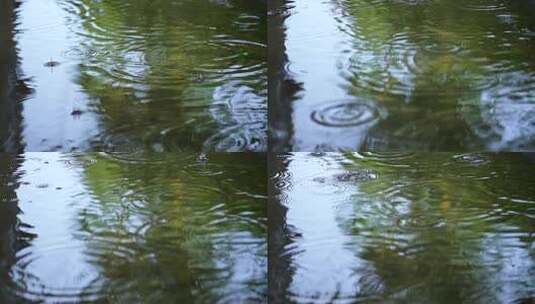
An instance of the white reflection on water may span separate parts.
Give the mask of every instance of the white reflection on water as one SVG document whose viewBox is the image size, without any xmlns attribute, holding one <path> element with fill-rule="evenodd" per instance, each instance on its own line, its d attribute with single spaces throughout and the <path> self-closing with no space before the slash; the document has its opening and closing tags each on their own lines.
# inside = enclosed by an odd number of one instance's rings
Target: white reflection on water
<svg viewBox="0 0 535 304">
<path fill-rule="evenodd" d="M 341 173 L 340 168 L 335 163 L 330 166 L 319 158 L 301 157 L 294 156 L 287 169 L 292 172 L 291 191 L 287 191 L 287 201 L 289 209 L 287 215 L 287 221 L 297 233 L 303 234 L 291 246 L 295 248 L 289 250 L 292 254 L 293 262 L 296 268 L 290 291 L 298 299 L 303 296 L 309 300 L 313 297 L 323 298 L 338 292 L 342 295 L 352 295 L 357 293 L 359 286 L 354 283 L 358 281 L 359 274 L 354 272 L 354 268 L 358 268 L 362 263 L 355 251 L 347 246 L 352 237 L 343 232 L 337 219 L 346 212 L 352 213 L 352 210 L 339 209 L 337 202 L 342 202 L 348 199 L 356 192 L 356 188 L 342 190 L 334 185 L 320 185 L 312 180 L 319 176 L 326 176 L 326 170 L 330 173 Z"/>
<path fill-rule="evenodd" d="M 263 192 L 255 198 L 244 196 L 246 189 L 262 189 L 255 174 L 254 182 L 235 188 L 236 181 L 249 172 L 251 165 L 245 161 L 234 167 L 228 158 L 238 157 L 243 162 L 243 156 L 220 156 L 225 160 L 213 160 L 217 158 L 213 153 L 205 164 L 193 164 L 194 156 L 171 157 L 162 163 L 160 156 L 134 161 L 127 156 L 117 159 L 105 154 L 64 154 L 52 152 L 48 153 L 27 153 L 12 159 L 6 156 L 11 169 L 17 164 L 16 172 L 1 171 L 0 178 L 14 179 L 10 186 L 16 187 L 16 200 L 5 202 L 4 193 L 0 202 L 13 204 L 19 211 L 6 221 L 19 222 L 13 230 L 16 240 L 0 239 L 0 248 L 8 248 L 9 254 L 15 256 L 13 263 L 0 260 L 0 276 L 7 278 L 5 283 L 0 286 L 0 298 L 14 296 L 18 301 L 72 302 L 116 299 L 120 302 L 145 301 L 151 299 L 173 302 L 192 301 L 206 303 L 256 302 L 263 298 L 267 283 L 266 276 L 267 267 Z M 259 168 L 264 169 L 263 164 L 252 163 Z"/>
<path fill-rule="evenodd" d="M 290 74 L 294 75 L 298 81 L 303 83 L 303 90 L 299 99 L 293 103 L 293 112 L 294 134 L 293 151 L 334 151 L 342 148 L 353 150 L 358 150 L 365 138 L 368 131 L 377 121 L 339 128 L 335 127 L 328 127 L 315 123 L 311 119 L 311 114 L 327 104 L 337 104 L 341 101 L 347 103 L 355 102 L 354 97 L 350 95 L 344 87 L 345 81 L 341 76 L 342 66 L 347 63 L 348 58 L 344 54 L 344 50 L 351 48 L 351 41 L 348 36 L 339 30 L 340 22 L 347 22 L 338 12 L 334 11 L 332 4 L 326 1 L 294 1 L 292 13 L 285 21 L 287 38 L 286 43 L 288 57 L 290 63 L 288 67 Z M 373 105 L 371 100 L 364 101 Z"/>
<path fill-rule="evenodd" d="M 91 282 L 99 277 L 99 270 L 89 263 L 84 255 L 84 243 L 75 237 L 73 233 L 77 226 L 76 218 L 73 213 L 89 203 L 91 198 L 87 195 L 78 195 L 87 192 L 80 179 L 79 170 L 68 165 L 65 157 L 58 153 L 28 153 L 18 172 L 24 172 L 20 180 L 20 185 L 16 192 L 19 200 L 19 206 L 22 211 L 19 217 L 21 222 L 33 226 L 29 230 L 37 235 L 30 246 L 17 253 L 18 257 L 30 256 L 31 260 L 21 259 L 15 267 L 15 281 L 31 278 L 31 283 L 24 293 L 31 299 L 39 299 L 39 293 L 44 291 L 51 292 L 64 291 L 76 293 L 79 286 L 89 286 Z M 56 301 L 60 298 L 49 298 L 50 301 Z"/>
<path fill-rule="evenodd" d="M 23 113 L 23 140 L 26 145 L 25 151 L 42 151 L 61 150 L 65 151 L 87 149 L 89 145 L 88 139 L 92 138 L 99 133 L 98 121 L 96 116 L 88 110 L 87 97 L 73 79 L 76 75 L 77 62 L 68 61 L 62 53 L 73 47 L 73 34 L 69 32 L 66 22 L 66 12 L 53 0 L 23 1 L 19 13 L 20 21 L 18 37 L 18 48 L 21 59 L 21 68 L 25 75 L 32 79 L 32 87 L 36 88 L 35 93 L 31 98 L 24 102 Z M 51 68 L 43 65 L 50 60 L 57 61 L 61 64 Z M 84 115 L 71 115 L 74 110 L 84 110 Z M 42 16 L 46 11 L 46 17 Z"/>
<path fill-rule="evenodd" d="M 443 297 L 447 294 L 454 302 L 487 303 L 521 303 L 532 298 L 535 285 L 529 281 L 535 268 L 535 261 L 531 256 L 534 194 L 532 186 L 517 186 L 532 179 L 522 169 L 524 165 L 531 164 L 529 156 L 508 154 L 456 155 L 449 153 L 430 153 L 382 156 L 372 154 L 347 156 L 339 153 L 316 154 L 292 153 L 288 158 L 286 173 L 278 175 L 290 179 L 281 184 L 281 201 L 287 208 L 286 221 L 291 241 L 284 249 L 281 257 L 290 260 L 289 285 L 285 296 L 301 303 L 350 303 L 372 301 L 388 301 L 414 303 L 452 303 Z"/>
</svg>

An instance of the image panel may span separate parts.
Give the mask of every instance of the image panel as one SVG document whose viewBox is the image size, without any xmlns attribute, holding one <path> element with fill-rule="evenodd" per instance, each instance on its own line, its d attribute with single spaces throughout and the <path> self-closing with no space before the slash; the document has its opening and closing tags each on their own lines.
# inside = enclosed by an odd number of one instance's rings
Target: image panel
<svg viewBox="0 0 535 304">
<path fill-rule="evenodd" d="M 427 1 L 347 0 L 325 1 L 301 0 L 273 0 L 269 8 L 269 98 L 271 151 L 275 152 L 391 151 L 477 152 L 482 151 L 535 151 L 535 2 L 498 0 L 433 0 Z"/>
<path fill-rule="evenodd" d="M 233 0 L 223 1 L 201 0 L 104 0 L 5 0 L 0 5 L 0 132 L 0 151 L 15 152 L 139 152 L 193 151 L 198 152 L 262 152 L 267 150 L 267 29 L 265 0 Z"/>
<path fill-rule="evenodd" d="M 0 303 L 267 303 L 267 251 L 266 164 L 264 153 L 210 154 L 202 158 L 189 154 L 157 154 L 134 157 L 128 154 L 69 154 L 50 152 L 46 153 L 27 153 L 16 156 L 1 155 L 0 161 Z"/>
<path fill-rule="evenodd" d="M 271 159 L 269 213 L 269 303 L 532 303 L 535 297 L 535 178 L 530 170 L 535 164 L 535 154 L 508 153 L 455 154 L 451 153 L 296 153 L 278 154 Z"/>
</svg>

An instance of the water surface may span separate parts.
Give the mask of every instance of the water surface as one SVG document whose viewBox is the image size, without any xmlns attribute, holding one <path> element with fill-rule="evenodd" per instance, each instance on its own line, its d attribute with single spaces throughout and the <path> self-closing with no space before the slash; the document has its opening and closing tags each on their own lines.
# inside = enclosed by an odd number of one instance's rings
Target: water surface
<svg viewBox="0 0 535 304">
<path fill-rule="evenodd" d="M 179 150 L 212 151 L 264 151 L 266 147 L 267 99 L 265 2 L 236 0 L 224 1 L 161 0 L 107 1 L 75 0 L 11 0 L 3 2 L 1 23 L 2 105 L 10 109 L 9 115 L 0 116 L 0 122 L 9 126 L 9 132 L 1 137 L 2 151 L 175 151 Z"/>
<path fill-rule="evenodd" d="M 0 303 L 40 302 L 53 303 L 95 302 L 111 303 L 264 303 L 267 286 L 267 266 L 265 162 L 261 154 L 209 154 L 208 159 L 198 160 L 190 154 L 129 155 L 123 154 L 64 154 L 52 153 L 26 153 L 15 157 L 4 155 L 0 158 Z"/>
<path fill-rule="evenodd" d="M 535 179 L 527 169 L 535 164 L 535 154 L 465 154 L 439 153 L 401 154 L 321 154 L 295 153 L 287 155 L 279 155 L 274 161 L 270 192 L 274 197 L 270 205 L 270 263 L 270 272 L 278 275 L 270 278 L 270 295 L 274 303 L 531 303 L 535 298 Z"/>
<path fill-rule="evenodd" d="M 270 118 L 274 151 L 335 151 L 339 149 L 370 151 L 406 150 L 411 151 L 535 151 L 535 1 L 514 0 L 295 0 L 291 1 L 276 1 L 270 8 L 270 42 L 280 42 L 269 56 L 273 94 L 270 98 L 270 110 L 277 114 Z"/>
</svg>

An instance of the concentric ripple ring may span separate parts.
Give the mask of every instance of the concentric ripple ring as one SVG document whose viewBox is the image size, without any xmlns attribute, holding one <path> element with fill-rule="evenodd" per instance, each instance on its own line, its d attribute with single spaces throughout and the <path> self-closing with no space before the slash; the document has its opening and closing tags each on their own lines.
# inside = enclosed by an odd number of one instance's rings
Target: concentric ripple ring
<svg viewBox="0 0 535 304">
<path fill-rule="evenodd" d="M 351 127 L 363 125 L 371 123 L 379 119 L 380 115 L 379 110 L 373 105 L 369 103 L 357 101 L 351 102 L 346 101 L 327 105 L 319 109 L 315 110 L 311 113 L 311 119 L 315 122 L 321 125 L 331 127 Z"/>
</svg>

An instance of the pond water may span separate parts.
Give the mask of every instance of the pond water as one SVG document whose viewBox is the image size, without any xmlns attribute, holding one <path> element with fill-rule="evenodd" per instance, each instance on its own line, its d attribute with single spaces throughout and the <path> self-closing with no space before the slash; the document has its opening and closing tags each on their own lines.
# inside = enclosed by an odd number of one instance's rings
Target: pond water
<svg viewBox="0 0 535 304">
<path fill-rule="evenodd" d="M 175 151 L 179 150 L 212 151 L 266 151 L 267 97 L 266 30 L 265 1 L 164 0 L 104 1 L 80 0 L 9 0 L 2 2 L 0 24 L 0 80 L 1 116 L 0 151 L 62 151 Z"/>
<path fill-rule="evenodd" d="M 275 303 L 533 303 L 535 297 L 535 178 L 528 168 L 535 165 L 535 154 L 474 154 L 428 153 L 410 154 L 294 153 L 278 156 L 273 161 L 270 195 L 274 195 L 269 212 L 269 267 L 274 276 L 270 276 L 270 295 Z"/>
<path fill-rule="evenodd" d="M 270 8 L 270 49 L 274 45 L 269 55 L 270 75 L 270 110 L 277 114 L 270 121 L 275 151 L 335 151 L 341 149 L 356 151 L 535 151 L 535 0 L 301 0 L 275 0 Z"/>
<path fill-rule="evenodd" d="M 124 154 L 66 154 L 52 153 L 27 153 L 14 157 L 3 155 L 0 160 L 0 303 L 40 302 L 53 303 L 95 302 L 105 303 L 264 303 L 267 290 L 266 189 L 266 162 L 261 154 L 209 154 L 208 159 L 196 160 L 195 156 L 166 154 L 137 156 Z"/>
</svg>

